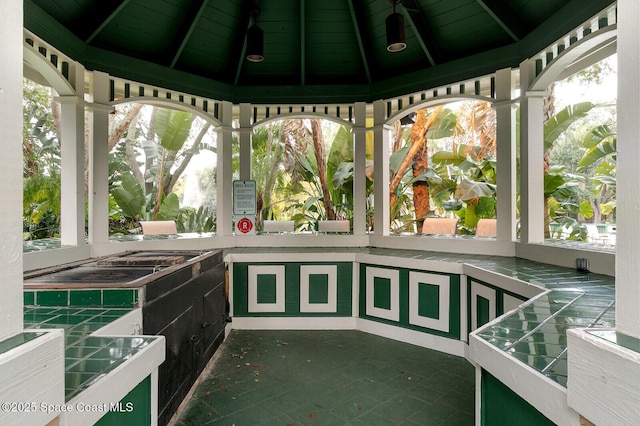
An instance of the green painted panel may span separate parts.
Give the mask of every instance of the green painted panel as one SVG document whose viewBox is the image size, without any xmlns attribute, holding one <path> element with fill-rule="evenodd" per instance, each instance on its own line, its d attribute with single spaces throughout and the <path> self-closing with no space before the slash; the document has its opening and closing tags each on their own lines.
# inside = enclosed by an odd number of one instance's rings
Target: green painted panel
<svg viewBox="0 0 640 426">
<path fill-rule="evenodd" d="M 324 304 L 328 303 L 329 294 L 328 293 L 328 274 L 309 274 L 309 303 L 313 303 Z"/>
<path fill-rule="evenodd" d="M 25 306 L 30 306 L 35 305 L 35 293 L 32 291 L 24 291 L 23 296 L 23 302 Z"/>
<path fill-rule="evenodd" d="M 101 290 L 71 290 L 69 297 L 69 304 L 72 306 L 97 306 L 101 305 L 102 301 L 102 294 Z"/>
<path fill-rule="evenodd" d="M 440 312 L 439 305 L 439 294 L 440 286 L 431 284 L 421 283 L 418 286 L 418 314 L 421 316 L 430 318 L 439 319 Z"/>
<path fill-rule="evenodd" d="M 481 425 L 485 426 L 502 425 L 535 426 L 551 426 L 555 424 L 496 378 L 486 371 L 482 369 L 481 386 Z"/>
<path fill-rule="evenodd" d="M 121 289 L 112 289 L 108 290 L 103 290 L 103 306 L 122 307 L 134 307 L 134 301 L 136 298 L 137 290 Z"/>
<path fill-rule="evenodd" d="M 489 300 L 480 296 L 477 296 L 476 303 L 477 308 L 476 309 L 476 322 L 478 328 L 490 321 L 490 304 Z"/>
<path fill-rule="evenodd" d="M 95 423 L 96 426 L 144 425 L 148 425 L 151 421 L 151 380 L 149 376 L 143 380 L 118 403 L 110 406 L 111 410 Z"/>
<path fill-rule="evenodd" d="M 373 288 L 373 303 L 375 307 L 387 310 L 391 308 L 391 283 L 389 279 L 380 277 L 374 277 Z"/>
<path fill-rule="evenodd" d="M 260 303 L 271 304 L 276 303 L 277 299 L 276 290 L 276 275 L 272 274 L 259 274 L 257 277 L 257 302 Z"/>
<path fill-rule="evenodd" d="M 230 300 L 230 303 L 233 307 L 233 315 L 246 316 L 248 309 L 248 264 L 244 263 L 232 263 L 233 277 L 233 282 L 229 284 L 233 286 L 233 300 Z"/>
<path fill-rule="evenodd" d="M 64 290 L 51 290 L 49 291 L 38 291 L 36 301 L 38 305 L 43 306 L 68 306 L 68 291 Z"/>
</svg>

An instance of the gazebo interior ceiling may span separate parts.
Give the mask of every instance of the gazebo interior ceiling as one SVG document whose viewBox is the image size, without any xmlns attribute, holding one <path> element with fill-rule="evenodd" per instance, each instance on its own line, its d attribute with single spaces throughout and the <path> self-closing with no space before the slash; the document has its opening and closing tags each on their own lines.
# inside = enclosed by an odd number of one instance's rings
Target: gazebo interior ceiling
<svg viewBox="0 0 640 426">
<path fill-rule="evenodd" d="M 615 0 L 401 0 L 395 10 L 403 15 L 407 48 L 398 52 L 387 52 L 385 20 L 394 10 L 391 0 L 24 0 L 25 27 L 90 70 L 102 70 L 114 76 L 192 94 L 235 102 L 272 103 L 318 103 L 371 101 L 414 92 L 484 75 L 505 67 L 515 67 L 611 4 Z M 246 59 L 246 33 L 253 22 L 251 16 L 256 5 L 261 12 L 254 21 L 264 32 L 264 61 L 254 63 Z"/>
</svg>

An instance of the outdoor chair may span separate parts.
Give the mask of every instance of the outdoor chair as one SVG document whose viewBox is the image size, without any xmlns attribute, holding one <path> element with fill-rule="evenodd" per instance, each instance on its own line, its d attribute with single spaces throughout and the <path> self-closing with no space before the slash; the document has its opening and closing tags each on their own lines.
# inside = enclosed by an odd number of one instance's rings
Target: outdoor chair
<svg viewBox="0 0 640 426">
<path fill-rule="evenodd" d="M 263 233 L 277 233 L 294 232 L 295 221 L 291 220 L 264 220 L 262 230 Z"/>
<path fill-rule="evenodd" d="M 497 234 L 497 219 L 479 219 L 476 229 L 476 236 L 485 237 L 495 237 Z"/>
<path fill-rule="evenodd" d="M 425 218 L 422 229 L 422 234 L 456 235 L 458 218 Z"/>
<path fill-rule="evenodd" d="M 143 235 L 156 235 L 177 234 L 177 229 L 175 221 L 140 221 L 141 226 Z"/>
<path fill-rule="evenodd" d="M 346 233 L 350 233 L 350 224 L 349 220 L 318 220 L 318 231 L 321 232 Z"/>
</svg>

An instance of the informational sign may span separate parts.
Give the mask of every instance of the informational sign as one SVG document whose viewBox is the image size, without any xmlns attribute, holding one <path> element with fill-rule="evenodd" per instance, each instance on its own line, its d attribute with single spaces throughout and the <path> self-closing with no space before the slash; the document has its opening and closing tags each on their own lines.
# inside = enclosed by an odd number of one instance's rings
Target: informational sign
<svg viewBox="0 0 640 426">
<path fill-rule="evenodd" d="M 238 180 L 233 182 L 233 213 L 235 220 L 235 225 L 236 235 L 255 235 L 256 231 L 255 223 L 257 210 L 257 199 L 256 182 L 253 180 Z"/>
<path fill-rule="evenodd" d="M 237 180 L 233 182 L 233 214 L 246 216 L 255 215 L 257 211 L 256 206 L 257 197 L 256 186 L 256 182 L 253 180 Z"/>
<path fill-rule="evenodd" d="M 235 224 L 236 231 L 236 235 L 255 235 L 255 216 L 235 216 L 236 221 Z"/>
</svg>

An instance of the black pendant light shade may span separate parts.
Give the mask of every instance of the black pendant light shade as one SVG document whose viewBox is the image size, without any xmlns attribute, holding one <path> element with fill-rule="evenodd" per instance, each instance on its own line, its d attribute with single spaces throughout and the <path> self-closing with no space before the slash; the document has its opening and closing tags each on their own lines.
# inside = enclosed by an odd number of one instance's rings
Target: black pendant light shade
<svg viewBox="0 0 640 426">
<path fill-rule="evenodd" d="M 247 40 L 246 57 L 248 61 L 255 62 L 260 62 L 264 60 L 264 34 L 263 30 L 254 24 L 247 31 Z"/>
<path fill-rule="evenodd" d="M 256 25 L 256 18 L 260 13 L 260 9 L 256 7 L 253 8 L 252 13 L 253 24 L 248 28 L 247 33 L 246 58 L 252 62 L 260 62 L 264 60 L 264 31 Z"/>
<path fill-rule="evenodd" d="M 395 0 L 390 0 L 393 4 L 393 13 L 389 15 L 386 19 L 387 50 L 390 52 L 398 52 L 406 48 L 405 24 L 403 15 L 399 13 L 395 12 L 395 5 L 400 2 Z"/>
</svg>

